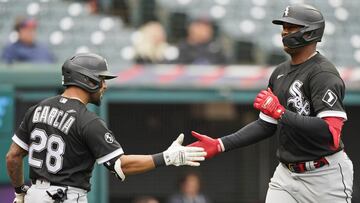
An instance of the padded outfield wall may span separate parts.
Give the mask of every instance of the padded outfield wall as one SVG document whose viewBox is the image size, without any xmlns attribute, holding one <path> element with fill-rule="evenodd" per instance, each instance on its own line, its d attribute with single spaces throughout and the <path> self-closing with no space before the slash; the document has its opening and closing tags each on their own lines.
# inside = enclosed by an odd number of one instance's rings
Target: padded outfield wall
<svg viewBox="0 0 360 203">
<path fill-rule="evenodd" d="M 192 142 L 189 131 L 194 130 L 216 137 L 236 131 L 250 121 L 257 118 L 257 112 L 252 107 L 252 101 L 259 89 L 265 87 L 272 68 L 246 66 L 216 67 L 195 67 L 167 66 L 147 67 L 136 66 L 118 71 L 119 78 L 109 83 L 109 89 L 105 96 L 103 105 L 100 109 L 90 105 L 91 109 L 98 112 L 108 123 L 110 127 L 123 146 L 126 153 L 140 154 L 145 153 L 155 153 L 166 149 L 173 139 L 181 132 L 186 133 L 185 144 Z M 207 162 L 203 163 L 201 167 L 193 169 L 200 173 L 203 181 L 203 191 L 207 194 L 216 202 L 230 203 L 235 202 L 262 202 L 266 192 L 267 184 L 277 163 L 275 153 L 277 141 L 275 137 L 254 145 L 223 154 Z M 1 149 L 0 189 L 5 191 L 9 183 L 5 167 L 5 155 L 9 145 L 14 128 L 19 124 L 27 108 L 46 97 L 58 94 L 62 91 L 60 73 L 56 67 L 8 67 L 0 69 L 0 135 Z M 126 181 L 122 183 L 118 181 L 108 173 L 104 167 L 97 167 L 94 173 L 93 182 L 93 189 L 89 196 L 90 202 L 130 202 L 135 196 L 152 195 L 157 197 L 161 200 L 165 200 L 167 196 L 176 191 L 176 183 L 179 176 L 185 172 L 194 168 L 187 167 L 177 167 L 163 168 L 144 174 L 128 177 Z M 349 119 L 345 124 L 343 136 L 347 152 L 353 161 L 355 170 L 355 190 L 353 202 L 359 201 L 359 183 L 360 177 L 358 172 L 360 153 L 358 146 L 360 142 L 358 122 L 360 121 L 360 78 L 359 69 L 341 68 L 340 72 L 346 82 L 347 88 L 345 103 Z"/>
</svg>

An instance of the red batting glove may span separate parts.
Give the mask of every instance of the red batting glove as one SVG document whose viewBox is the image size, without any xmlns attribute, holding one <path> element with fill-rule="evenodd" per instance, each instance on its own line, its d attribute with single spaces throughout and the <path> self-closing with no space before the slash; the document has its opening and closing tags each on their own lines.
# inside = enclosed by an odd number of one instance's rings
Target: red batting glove
<svg viewBox="0 0 360 203">
<path fill-rule="evenodd" d="M 217 154 L 224 151 L 224 148 L 221 140 L 219 139 L 214 139 L 205 135 L 200 134 L 194 131 L 191 132 L 194 137 L 198 139 L 199 140 L 187 146 L 189 146 L 202 147 L 207 152 L 207 156 L 206 154 L 205 158 L 211 158 Z"/>
<path fill-rule="evenodd" d="M 260 92 L 255 99 L 254 104 L 253 103 L 254 107 L 255 108 L 259 110 L 263 113 L 277 120 L 281 118 L 282 114 L 285 112 L 285 108 L 281 105 L 277 97 L 277 96 L 274 95 L 270 88 L 268 88 L 267 91 L 265 90 L 260 91 Z"/>
</svg>

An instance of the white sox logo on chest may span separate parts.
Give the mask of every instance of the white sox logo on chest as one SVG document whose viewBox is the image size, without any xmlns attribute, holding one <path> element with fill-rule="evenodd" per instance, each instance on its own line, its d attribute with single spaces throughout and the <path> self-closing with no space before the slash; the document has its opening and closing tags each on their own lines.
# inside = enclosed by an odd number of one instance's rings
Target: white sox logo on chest
<svg viewBox="0 0 360 203">
<path fill-rule="evenodd" d="M 303 94 L 300 89 L 301 88 L 303 84 L 301 81 L 297 80 L 293 82 L 289 89 L 289 93 L 293 96 L 287 100 L 287 105 L 289 106 L 292 104 L 296 109 L 298 114 L 307 116 L 308 115 L 310 114 L 310 106 L 309 102 L 304 99 Z"/>
</svg>

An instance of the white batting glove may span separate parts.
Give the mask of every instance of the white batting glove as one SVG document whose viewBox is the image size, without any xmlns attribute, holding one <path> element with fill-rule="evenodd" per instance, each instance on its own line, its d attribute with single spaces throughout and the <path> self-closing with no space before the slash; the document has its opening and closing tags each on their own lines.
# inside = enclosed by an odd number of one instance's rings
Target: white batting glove
<svg viewBox="0 0 360 203">
<path fill-rule="evenodd" d="M 29 186 L 25 185 L 23 185 L 15 189 L 17 192 L 15 192 L 15 197 L 13 201 L 13 203 L 24 203 L 24 198 L 26 193 L 29 188 Z M 17 193 L 18 191 L 20 193 Z"/>
<path fill-rule="evenodd" d="M 14 198 L 13 203 L 24 203 L 24 199 L 25 193 L 18 193 L 20 194 L 16 193 L 15 194 L 15 200 Z"/>
<path fill-rule="evenodd" d="M 171 145 L 167 150 L 163 152 L 163 155 L 165 162 L 166 165 L 172 165 L 179 166 L 183 165 L 196 166 L 200 166 L 199 160 L 200 161 L 206 160 L 205 159 L 206 153 L 203 148 L 199 147 L 192 147 L 182 146 L 184 135 L 182 132 L 179 136 Z"/>
</svg>

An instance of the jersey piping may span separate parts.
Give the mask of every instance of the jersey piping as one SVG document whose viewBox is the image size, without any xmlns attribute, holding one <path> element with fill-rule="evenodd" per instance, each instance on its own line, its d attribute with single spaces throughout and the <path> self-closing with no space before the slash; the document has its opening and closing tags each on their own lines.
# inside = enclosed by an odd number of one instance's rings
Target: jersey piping
<svg viewBox="0 0 360 203">
<path fill-rule="evenodd" d="M 99 164 L 101 164 L 120 155 L 123 154 L 124 154 L 123 149 L 121 148 L 118 149 L 104 156 L 97 159 L 96 162 Z"/>
<path fill-rule="evenodd" d="M 331 111 L 323 111 L 317 114 L 317 117 L 323 118 L 324 117 L 340 117 L 346 120 L 345 121 L 347 120 L 347 114 L 345 112 L 339 111 L 333 111 L 329 110 Z"/>
<path fill-rule="evenodd" d="M 18 138 L 16 134 L 14 134 L 14 136 L 12 138 L 13 141 L 19 146 L 23 149 L 27 151 L 29 150 L 28 144 L 27 144 L 20 139 Z"/>
<path fill-rule="evenodd" d="M 269 123 L 276 124 L 278 124 L 278 121 L 275 119 L 261 112 L 260 111 L 259 118 Z"/>
</svg>

